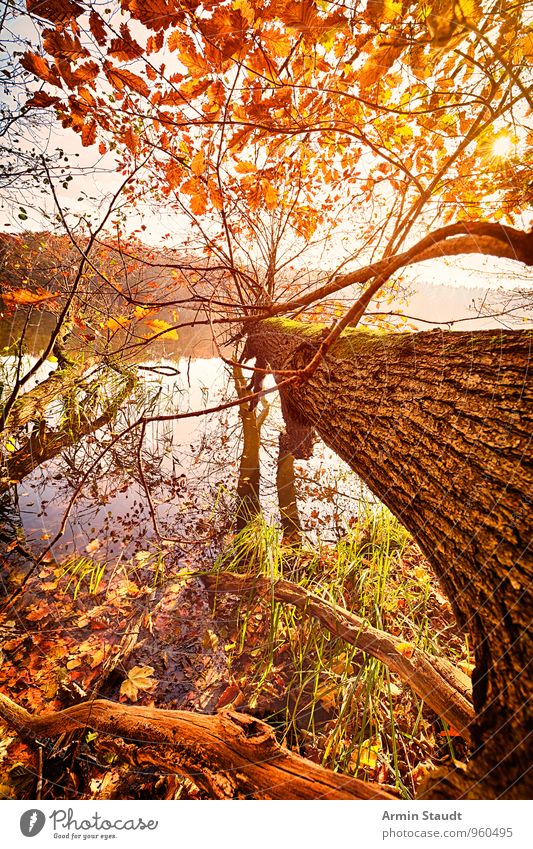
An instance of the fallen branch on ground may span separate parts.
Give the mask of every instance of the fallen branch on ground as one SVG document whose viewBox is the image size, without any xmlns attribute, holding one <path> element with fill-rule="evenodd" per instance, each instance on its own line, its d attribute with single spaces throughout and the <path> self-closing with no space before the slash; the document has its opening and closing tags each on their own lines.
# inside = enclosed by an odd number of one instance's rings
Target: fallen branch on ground
<svg viewBox="0 0 533 849">
<path fill-rule="evenodd" d="M 373 627 L 365 620 L 348 611 L 293 583 L 285 580 L 272 580 L 259 576 L 242 576 L 227 572 L 201 576 L 209 591 L 233 593 L 240 596 L 246 593 L 272 595 L 276 601 L 292 604 L 304 613 L 315 617 L 335 635 L 381 661 L 413 689 L 437 715 L 452 725 L 466 740 L 470 740 L 469 724 L 475 718 L 471 700 L 471 683 L 468 677 L 444 658 L 429 655 L 413 646 L 407 654 L 402 648 L 402 640 Z"/>
<path fill-rule="evenodd" d="M 216 716 L 138 706 L 128 706 L 105 700 L 86 702 L 55 713 L 33 715 L 0 693 L 0 716 L 25 739 L 52 737 L 86 728 L 112 737 L 116 751 L 125 753 L 130 763 L 156 765 L 168 772 L 187 775 L 194 783 L 214 798 L 299 799 L 390 799 L 394 798 L 377 784 L 368 783 L 329 770 L 293 753 L 277 743 L 272 728 L 263 722 L 244 714 L 221 710 Z"/>
</svg>

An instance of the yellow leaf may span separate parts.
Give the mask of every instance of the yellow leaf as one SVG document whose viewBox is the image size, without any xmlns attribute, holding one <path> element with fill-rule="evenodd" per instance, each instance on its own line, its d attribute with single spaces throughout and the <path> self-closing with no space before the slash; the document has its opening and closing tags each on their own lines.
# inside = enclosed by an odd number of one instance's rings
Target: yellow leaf
<svg viewBox="0 0 533 849">
<path fill-rule="evenodd" d="M 383 14 L 382 21 L 390 22 L 401 15 L 402 11 L 402 0 L 384 0 L 383 7 Z"/>
<path fill-rule="evenodd" d="M 354 769 L 361 766 L 373 770 L 375 769 L 378 763 L 378 759 L 380 748 L 380 742 L 379 738 L 370 738 L 362 743 L 358 751 L 355 751 L 350 760 L 350 766 Z"/>
<path fill-rule="evenodd" d="M 105 322 L 104 327 L 108 328 L 114 331 L 125 328 L 130 323 L 130 319 L 124 316 L 119 316 L 115 317 L 111 317 Z"/>
<path fill-rule="evenodd" d="M 134 311 L 135 318 L 140 319 L 146 317 L 146 316 L 154 313 L 154 309 L 140 306 L 135 306 Z"/>
<path fill-rule="evenodd" d="M 406 642 L 401 642 L 396 645 L 396 649 L 399 653 L 408 658 L 412 657 L 414 652 L 415 648 L 412 643 Z"/>
<path fill-rule="evenodd" d="M 176 330 L 172 326 L 172 325 L 165 321 L 160 319 L 152 319 L 145 322 L 158 338 L 164 336 L 165 339 L 178 340 L 179 336 Z"/>
<path fill-rule="evenodd" d="M 139 691 L 145 691 L 149 690 L 155 686 L 157 682 L 153 677 L 154 668 L 150 666 L 134 666 L 128 673 L 127 678 L 122 682 L 119 693 L 132 701 L 137 701 Z"/>
</svg>

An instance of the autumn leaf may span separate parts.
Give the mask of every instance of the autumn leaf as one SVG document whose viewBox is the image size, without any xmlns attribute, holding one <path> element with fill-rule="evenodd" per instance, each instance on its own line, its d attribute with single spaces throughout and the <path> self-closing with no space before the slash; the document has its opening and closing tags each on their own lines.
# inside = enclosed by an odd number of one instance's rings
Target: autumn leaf
<svg viewBox="0 0 533 849">
<path fill-rule="evenodd" d="M 59 102 L 59 98 L 51 96 L 43 91 L 37 91 L 26 103 L 26 107 L 46 108 Z"/>
<path fill-rule="evenodd" d="M 399 642 L 396 646 L 396 650 L 405 657 L 410 658 L 414 655 L 415 648 L 412 643 L 408 642 Z"/>
<path fill-rule="evenodd" d="M 470 677 L 472 677 L 473 672 L 475 668 L 475 664 L 465 660 L 461 660 L 463 661 L 459 661 L 458 666 L 464 673 Z"/>
<path fill-rule="evenodd" d="M 245 174 L 252 173 L 257 171 L 257 167 L 251 162 L 242 161 L 237 163 L 235 166 L 235 170 L 239 173 Z"/>
<path fill-rule="evenodd" d="M 99 14 L 93 10 L 91 10 L 89 18 L 89 23 L 90 29 L 95 39 L 99 46 L 105 46 L 107 40 L 105 26 L 103 20 Z"/>
<path fill-rule="evenodd" d="M 20 60 L 21 66 L 39 78 L 50 84 L 58 87 L 62 87 L 60 78 L 56 68 L 52 68 L 45 58 L 29 51 L 26 51 Z"/>
<path fill-rule="evenodd" d="M 380 750 L 380 743 L 379 738 L 371 738 L 364 741 L 359 748 L 359 750 L 354 752 L 350 761 L 350 765 L 354 770 L 358 766 L 362 766 L 371 770 L 375 769 L 378 763 L 378 758 Z"/>
<path fill-rule="evenodd" d="M 145 80 L 132 72 L 125 69 L 121 69 L 117 68 L 107 61 L 104 65 L 104 72 L 112 86 L 119 91 L 123 91 L 125 87 L 129 88 L 145 97 L 149 97 L 150 90 Z"/>
<path fill-rule="evenodd" d="M 154 670 L 153 666 L 134 666 L 128 673 L 127 677 L 122 683 L 120 689 L 120 695 L 124 696 L 132 701 L 137 701 L 138 696 L 140 691 L 147 691 L 153 688 L 158 682 L 153 678 Z"/>
<path fill-rule="evenodd" d="M 206 163 L 205 156 L 203 151 L 199 151 L 193 158 L 190 165 L 192 173 L 198 176 L 204 173 L 206 167 Z"/>
<path fill-rule="evenodd" d="M 202 186 L 202 189 L 194 195 L 191 198 L 190 204 L 192 212 L 196 215 L 202 215 L 206 213 L 207 207 L 207 197 L 205 191 Z"/>
<path fill-rule="evenodd" d="M 66 58 L 73 61 L 90 56 L 89 51 L 83 46 L 78 38 L 55 30 L 46 29 L 43 33 L 43 45 L 46 51 L 52 56 Z"/>
<path fill-rule="evenodd" d="M 271 209 L 275 208 L 278 202 L 278 195 L 277 191 L 273 185 L 266 179 L 262 179 L 261 184 L 263 195 L 267 208 Z"/>
<path fill-rule="evenodd" d="M 180 338 L 175 328 L 169 323 L 160 319 L 152 319 L 145 322 L 148 327 L 154 331 L 157 336 L 176 341 Z M 151 336 L 147 336 L 144 338 L 152 338 Z"/>
<path fill-rule="evenodd" d="M 76 18 L 84 13 L 86 9 L 74 0 L 26 0 L 26 5 L 29 12 L 56 24 L 60 24 Z"/>
<path fill-rule="evenodd" d="M 92 119 L 84 123 L 81 135 L 82 145 L 87 147 L 93 145 L 96 139 L 96 124 Z"/>
<path fill-rule="evenodd" d="M 58 292 L 51 292 L 38 288 L 33 292 L 24 288 L 12 290 L 8 292 L 0 293 L 0 296 L 3 300 L 6 306 L 25 306 L 30 305 L 34 306 L 55 299 L 59 296 Z"/>
<path fill-rule="evenodd" d="M 125 316 L 117 316 L 115 317 L 110 317 L 102 326 L 111 330 L 116 331 L 127 327 L 131 321 L 131 319 Z"/>
<path fill-rule="evenodd" d="M 109 54 L 121 61 L 128 61 L 142 56 L 144 51 L 140 44 L 133 38 L 127 25 L 123 23 L 120 28 L 120 37 L 113 38 L 109 46 Z"/>
</svg>

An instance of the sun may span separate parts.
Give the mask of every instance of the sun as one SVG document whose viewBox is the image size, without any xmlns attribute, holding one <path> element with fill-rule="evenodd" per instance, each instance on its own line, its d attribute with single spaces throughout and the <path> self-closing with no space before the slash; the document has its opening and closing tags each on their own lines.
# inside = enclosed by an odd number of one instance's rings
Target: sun
<svg viewBox="0 0 533 849">
<path fill-rule="evenodd" d="M 492 156 L 500 158 L 507 158 L 512 154 L 514 146 L 513 140 L 510 136 L 502 134 L 496 137 L 493 142 L 491 148 Z"/>
</svg>

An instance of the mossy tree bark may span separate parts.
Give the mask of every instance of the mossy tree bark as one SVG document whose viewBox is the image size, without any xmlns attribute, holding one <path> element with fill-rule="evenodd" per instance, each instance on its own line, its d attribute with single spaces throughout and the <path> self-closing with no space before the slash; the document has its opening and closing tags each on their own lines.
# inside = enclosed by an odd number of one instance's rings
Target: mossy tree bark
<svg viewBox="0 0 533 849">
<path fill-rule="evenodd" d="M 532 788 L 528 773 L 532 761 L 527 706 L 531 687 L 529 630 L 532 614 L 531 498 L 533 477 L 530 449 L 532 416 L 530 367 L 533 339 L 530 331 L 429 332 L 412 334 L 383 334 L 357 329 L 345 332 L 308 380 L 288 386 L 283 405 L 298 422 L 316 429 L 325 442 L 348 463 L 412 533 L 434 567 L 452 603 L 460 624 L 472 635 L 476 656 L 473 690 L 476 719 L 472 730 L 476 749 L 466 772 L 456 769 L 437 776 L 425 792 L 427 797 L 528 797 Z M 247 343 L 247 352 L 266 360 L 274 370 L 303 368 L 317 348 L 320 330 L 300 323 L 274 319 L 261 323 Z"/>
</svg>

